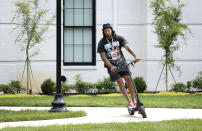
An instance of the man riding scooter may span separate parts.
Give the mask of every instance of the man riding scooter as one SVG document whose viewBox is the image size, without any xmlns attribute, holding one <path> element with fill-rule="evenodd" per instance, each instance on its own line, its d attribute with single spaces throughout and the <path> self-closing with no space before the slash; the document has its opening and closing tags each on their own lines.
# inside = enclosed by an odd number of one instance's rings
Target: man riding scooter
<svg viewBox="0 0 202 131">
<path fill-rule="evenodd" d="M 128 102 L 128 108 L 131 109 L 136 107 L 135 96 L 134 88 L 131 80 L 129 76 L 129 71 L 122 71 L 118 72 L 116 71 L 118 66 L 120 62 L 125 62 L 126 64 L 126 61 L 121 49 L 124 48 L 133 56 L 134 56 L 136 62 L 137 62 L 141 59 L 138 59 L 136 55 L 129 45 L 127 41 L 121 36 L 115 34 L 115 32 L 112 27 L 109 23 L 103 25 L 103 30 L 102 28 L 103 34 L 103 38 L 99 41 L 98 46 L 97 52 L 99 53 L 101 57 L 105 67 L 106 67 L 111 80 L 112 81 L 116 81 L 118 84 L 121 92 Z M 126 83 L 132 99 L 130 99 L 124 86 L 124 81 L 123 81 L 124 79 Z"/>
</svg>

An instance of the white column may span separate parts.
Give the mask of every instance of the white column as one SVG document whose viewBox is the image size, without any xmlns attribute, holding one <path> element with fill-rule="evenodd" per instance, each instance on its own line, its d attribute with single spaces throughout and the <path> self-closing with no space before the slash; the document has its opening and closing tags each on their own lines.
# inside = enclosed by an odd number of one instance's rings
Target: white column
<svg viewBox="0 0 202 131">
<path fill-rule="evenodd" d="M 119 0 L 113 0 L 113 27 L 116 32 L 117 30 L 117 1 Z"/>
</svg>

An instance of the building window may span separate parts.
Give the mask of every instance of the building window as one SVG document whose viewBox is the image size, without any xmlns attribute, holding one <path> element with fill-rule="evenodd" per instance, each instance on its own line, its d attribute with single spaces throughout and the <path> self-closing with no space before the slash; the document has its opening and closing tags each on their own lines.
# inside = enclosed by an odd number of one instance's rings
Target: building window
<svg viewBox="0 0 202 131">
<path fill-rule="evenodd" d="M 64 50 L 63 56 L 64 60 L 64 65 L 95 65 L 96 61 L 95 54 L 96 53 L 95 34 L 95 0 L 64 0 L 64 10 L 63 14 L 64 26 L 63 36 Z"/>
</svg>

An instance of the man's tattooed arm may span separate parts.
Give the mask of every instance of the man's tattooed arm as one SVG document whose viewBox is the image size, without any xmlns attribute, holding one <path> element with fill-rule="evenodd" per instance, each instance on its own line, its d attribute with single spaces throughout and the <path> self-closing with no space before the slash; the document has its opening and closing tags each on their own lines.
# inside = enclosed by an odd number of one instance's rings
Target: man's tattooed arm
<svg viewBox="0 0 202 131">
<path fill-rule="evenodd" d="M 110 71 L 115 71 L 116 69 L 116 67 L 112 65 L 106 57 L 106 53 L 104 52 L 102 53 L 100 53 L 100 57 L 101 55 L 102 60 L 105 64 L 106 66 L 107 64 L 107 68 L 108 67 L 112 70 Z"/>
</svg>

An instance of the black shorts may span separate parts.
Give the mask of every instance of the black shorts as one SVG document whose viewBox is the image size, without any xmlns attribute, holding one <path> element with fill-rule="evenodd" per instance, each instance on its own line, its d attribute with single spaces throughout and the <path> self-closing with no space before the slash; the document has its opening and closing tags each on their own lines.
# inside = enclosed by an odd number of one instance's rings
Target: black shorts
<svg viewBox="0 0 202 131">
<path fill-rule="evenodd" d="M 114 72 L 113 72 L 109 69 L 107 67 L 110 78 L 111 81 L 115 81 L 124 76 L 129 76 L 130 75 L 128 71 Z"/>
</svg>

